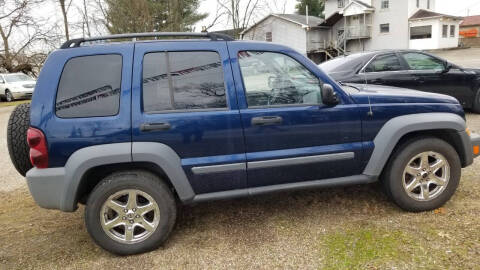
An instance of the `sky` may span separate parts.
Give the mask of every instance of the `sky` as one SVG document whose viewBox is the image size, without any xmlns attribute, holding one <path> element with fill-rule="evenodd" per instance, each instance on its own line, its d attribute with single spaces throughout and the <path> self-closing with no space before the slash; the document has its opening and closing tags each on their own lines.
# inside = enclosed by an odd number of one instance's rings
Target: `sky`
<svg viewBox="0 0 480 270">
<path fill-rule="evenodd" d="M 470 15 L 480 15 L 480 0 L 437 0 L 436 3 L 437 5 L 436 12 L 459 16 L 467 16 L 467 11 L 470 10 Z M 207 25 L 214 19 L 215 15 L 216 6 L 217 0 L 203 0 L 200 6 L 199 11 L 203 13 L 210 13 L 210 16 L 203 21 L 196 24 L 196 30 L 200 30 L 202 26 Z M 272 8 L 270 9 L 274 9 L 274 3 L 278 3 L 277 6 L 284 6 L 281 4 L 286 3 L 285 9 L 285 13 L 294 13 L 296 1 L 294 0 L 266 0 Z M 228 22 L 225 20 L 211 28 L 211 30 L 219 30 L 229 28 Z M 273 13 L 281 13 L 281 10 L 277 9 L 278 10 L 272 10 Z M 392 0 L 395 1 L 405 1 L 403 0 Z M 269 13 L 267 10 L 267 14 L 261 14 L 264 16 Z"/>
</svg>

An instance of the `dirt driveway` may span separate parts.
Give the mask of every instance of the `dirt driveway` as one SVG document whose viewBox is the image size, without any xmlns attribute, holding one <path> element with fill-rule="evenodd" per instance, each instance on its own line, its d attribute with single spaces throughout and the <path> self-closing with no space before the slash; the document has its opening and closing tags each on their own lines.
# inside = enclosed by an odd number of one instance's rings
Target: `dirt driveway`
<svg viewBox="0 0 480 270">
<path fill-rule="evenodd" d="M 36 206 L 28 192 L 23 178 L 16 173 L 8 161 L 5 143 L 5 128 L 9 110 L 0 108 L 0 209 L 0 269 L 87 269 L 91 268 L 100 269 L 122 268 L 135 269 L 152 268 L 157 269 L 218 268 L 261 269 L 281 268 L 326 269 L 478 269 L 480 262 L 480 159 L 474 165 L 464 170 L 460 187 L 453 199 L 443 208 L 437 211 L 415 214 L 403 212 L 387 200 L 376 185 L 318 190 L 280 194 L 222 202 L 213 202 L 185 208 L 179 216 L 178 224 L 171 237 L 163 248 L 146 254 L 128 257 L 115 257 L 97 247 L 87 234 L 83 221 L 83 206 L 74 214 L 42 209 Z M 471 128 L 480 132 L 480 115 L 468 115 L 468 121 Z"/>
</svg>

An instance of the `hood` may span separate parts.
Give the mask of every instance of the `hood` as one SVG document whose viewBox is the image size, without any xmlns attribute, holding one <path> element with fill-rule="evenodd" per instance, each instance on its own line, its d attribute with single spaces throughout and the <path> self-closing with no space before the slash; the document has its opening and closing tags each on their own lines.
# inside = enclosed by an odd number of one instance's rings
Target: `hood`
<svg viewBox="0 0 480 270">
<path fill-rule="evenodd" d="M 8 84 L 15 86 L 23 87 L 26 86 L 35 86 L 36 82 L 35 80 L 27 80 L 29 81 L 25 81 L 9 82 Z"/>
<path fill-rule="evenodd" d="M 346 84 L 358 89 L 355 91 L 349 91 L 350 96 L 352 97 L 357 104 L 368 104 L 370 98 L 370 103 L 374 104 L 385 103 L 437 103 L 460 104 L 457 100 L 451 96 L 439 94 L 394 87 L 377 85 L 353 84 Z"/>
<path fill-rule="evenodd" d="M 480 69 L 470 68 L 463 68 L 463 71 L 478 75 L 480 75 Z"/>
</svg>

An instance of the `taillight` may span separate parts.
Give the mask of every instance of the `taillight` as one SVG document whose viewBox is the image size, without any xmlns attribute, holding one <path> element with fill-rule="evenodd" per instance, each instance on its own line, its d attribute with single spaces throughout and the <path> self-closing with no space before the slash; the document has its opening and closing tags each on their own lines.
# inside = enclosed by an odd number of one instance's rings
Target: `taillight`
<svg viewBox="0 0 480 270">
<path fill-rule="evenodd" d="M 46 139 L 42 131 L 34 128 L 30 127 L 27 132 L 27 142 L 30 148 L 30 160 L 32 165 L 38 168 L 48 168 L 48 153 Z"/>
</svg>

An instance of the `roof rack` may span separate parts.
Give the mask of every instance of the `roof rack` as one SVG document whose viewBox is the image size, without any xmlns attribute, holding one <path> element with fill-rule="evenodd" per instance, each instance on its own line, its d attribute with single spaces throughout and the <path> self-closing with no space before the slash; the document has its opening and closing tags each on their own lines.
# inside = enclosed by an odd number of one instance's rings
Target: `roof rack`
<svg viewBox="0 0 480 270">
<path fill-rule="evenodd" d="M 105 40 L 119 39 L 123 39 L 132 38 L 132 39 L 149 37 L 194 37 L 209 38 L 213 41 L 222 40 L 227 41 L 231 41 L 235 40 L 231 36 L 219 33 L 212 33 L 204 32 L 200 33 L 190 32 L 150 32 L 148 33 L 139 33 L 119 34 L 103 36 L 98 37 L 84 38 L 73 39 L 68 41 L 63 44 L 60 48 L 63 49 L 78 47 L 83 43 L 86 42 Z"/>
</svg>

